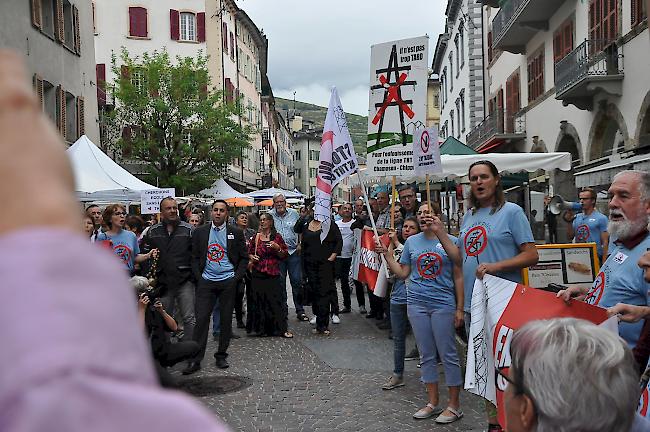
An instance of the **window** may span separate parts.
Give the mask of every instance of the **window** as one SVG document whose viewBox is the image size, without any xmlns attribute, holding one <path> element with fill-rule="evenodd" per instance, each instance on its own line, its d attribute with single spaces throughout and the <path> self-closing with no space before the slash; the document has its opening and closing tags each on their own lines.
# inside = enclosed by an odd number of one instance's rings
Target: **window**
<svg viewBox="0 0 650 432">
<path fill-rule="evenodd" d="M 488 65 L 492 62 L 494 54 L 493 51 L 493 42 L 492 31 L 489 31 L 487 37 L 487 47 Z"/>
<path fill-rule="evenodd" d="M 70 49 L 74 51 L 75 42 L 73 17 L 73 13 L 72 6 L 68 0 L 64 0 L 63 4 L 64 20 L 64 34 L 65 36 L 64 41 L 64 45 Z"/>
<path fill-rule="evenodd" d="M 77 99 L 71 93 L 67 92 L 65 93 L 66 115 L 66 136 L 69 141 L 75 141 L 78 139 L 77 132 Z"/>
<path fill-rule="evenodd" d="M 461 121 L 462 129 L 463 133 L 466 129 L 465 120 L 465 105 L 464 92 L 464 88 L 461 92 L 460 97 Z"/>
<path fill-rule="evenodd" d="M 312 197 L 316 195 L 316 188 L 315 186 L 311 186 L 310 189 L 310 194 Z"/>
<path fill-rule="evenodd" d="M 317 176 L 317 169 L 315 168 L 310 168 L 309 170 L 310 174 L 310 178 L 316 178 Z"/>
<path fill-rule="evenodd" d="M 593 40 L 602 40 L 606 42 L 610 42 L 617 38 L 619 33 L 618 28 L 618 0 L 590 0 L 589 11 L 589 37 Z"/>
<path fill-rule="evenodd" d="M 528 59 L 527 71 L 528 87 L 528 103 L 532 102 L 544 94 L 544 47 L 542 47 Z"/>
<path fill-rule="evenodd" d="M 437 94 L 435 95 L 434 96 L 434 106 L 435 108 L 439 108 L 439 95 Z"/>
<path fill-rule="evenodd" d="M 458 78 L 460 70 L 460 65 L 459 52 L 460 54 L 459 45 L 459 34 L 457 34 L 454 41 L 456 50 L 456 76 Z"/>
<path fill-rule="evenodd" d="M 440 107 L 443 108 L 444 108 L 444 94 L 445 82 L 444 75 L 442 75 L 440 79 L 440 90 L 442 98 L 441 96 L 440 99 Z"/>
<path fill-rule="evenodd" d="M 130 72 L 131 83 L 139 92 L 143 92 L 146 86 L 145 85 L 145 79 L 143 71 L 139 69 L 135 69 L 131 71 Z"/>
<path fill-rule="evenodd" d="M 47 81 L 43 81 L 43 107 L 46 114 L 54 124 L 57 124 L 57 92 L 56 87 Z"/>
<path fill-rule="evenodd" d="M 449 60 L 449 81 L 450 91 L 453 91 L 453 75 L 454 77 L 453 68 L 453 53 L 450 53 L 448 58 Z"/>
<path fill-rule="evenodd" d="M 318 161 L 319 159 L 319 152 L 315 150 L 310 150 L 310 160 L 314 161 Z"/>
<path fill-rule="evenodd" d="M 456 104 L 456 110 L 457 122 L 459 133 L 460 136 L 461 128 L 461 120 L 460 103 L 460 99 L 457 99 Z"/>
<path fill-rule="evenodd" d="M 300 150 L 296 150 L 295 153 L 295 160 L 299 161 L 300 159 L 301 161 L 301 152 Z"/>
<path fill-rule="evenodd" d="M 509 77 L 506 83 L 506 116 L 505 133 L 514 133 L 514 115 L 521 109 L 520 92 L 520 77 L 518 70 Z"/>
<path fill-rule="evenodd" d="M 32 19 L 34 26 L 40 29 L 46 35 L 53 39 L 55 38 L 56 30 L 59 21 L 54 17 L 58 17 L 56 0 L 32 0 Z"/>
<path fill-rule="evenodd" d="M 451 136 L 455 136 L 455 127 L 454 116 L 454 112 L 452 109 L 450 113 L 451 127 Z"/>
<path fill-rule="evenodd" d="M 133 37 L 146 38 L 148 35 L 147 9 L 140 7 L 129 7 L 129 36 Z"/>
<path fill-rule="evenodd" d="M 222 26 L 222 33 L 223 49 L 227 56 L 228 55 L 229 55 L 228 32 L 228 30 L 227 23 L 224 22 Z"/>
<path fill-rule="evenodd" d="M 568 19 L 555 31 L 553 39 L 554 64 L 556 64 L 573 50 L 573 19 Z"/>
<path fill-rule="evenodd" d="M 646 8 L 647 4 L 644 0 L 631 0 L 632 5 L 631 6 L 632 12 L 631 19 L 631 23 L 633 27 L 641 23 L 645 19 L 647 18 L 647 12 L 648 12 Z"/>
<path fill-rule="evenodd" d="M 301 177 L 301 169 L 299 168 L 295 168 L 294 171 L 294 175 L 297 177 Z"/>
<path fill-rule="evenodd" d="M 67 0 L 30 0 L 32 25 L 44 34 L 65 46 L 74 53 L 80 54 L 80 43 L 79 14 L 78 9 Z"/>
<path fill-rule="evenodd" d="M 464 51 L 465 53 L 464 46 L 464 23 L 462 20 L 460 23 L 459 30 L 459 34 L 460 54 L 460 68 L 464 67 L 465 62 Z"/>
<path fill-rule="evenodd" d="M 102 106 L 106 105 L 106 64 L 96 64 L 96 81 L 97 93 L 98 105 Z"/>
<path fill-rule="evenodd" d="M 196 41 L 196 14 L 189 12 L 180 12 L 180 41 Z M 227 50 L 227 47 L 224 48 Z"/>
<path fill-rule="evenodd" d="M 230 32 L 230 45 L 231 49 L 230 50 L 230 54 L 231 60 L 235 61 L 235 43 L 234 36 L 233 32 Z"/>
</svg>

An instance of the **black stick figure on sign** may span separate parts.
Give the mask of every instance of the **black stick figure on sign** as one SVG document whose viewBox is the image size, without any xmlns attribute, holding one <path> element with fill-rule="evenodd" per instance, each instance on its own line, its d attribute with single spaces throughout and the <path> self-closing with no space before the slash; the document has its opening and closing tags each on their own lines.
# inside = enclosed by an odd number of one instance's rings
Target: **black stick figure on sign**
<svg viewBox="0 0 650 432">
<path fill-rule="evenodd" d="M 470 257 L 476 257 L 477 265 L 480 264 L 479 255 L 484 251 L 486 247 L 488 242 L 486 229 L 482 226 L 479 225 L 472 228 L 466 233 L 464 240 L 464 246 L 466 254 L 465 261 Z"/>
<path fill-rule="evenodd" d="M 371 90 L 384 88 L 385 90 L 382 103 L 376 103 L 375 106 L 378 110 L 372 121 L 373 126 L 379 124 L 375 146 L 379 146 L 382 132 L 385 113 L 387 108 L 394 106 L 398 107 L 399 113 L 403 146 L 407 145 L 404 113 L 411 119 L 416 115 L 409 106 L 413 104 L 413 100 L 403 100 L 401 89 L 402 85 L 411 85 L 416 86 L 416 81 L 407 81 L 407 74 L 401 71 L 411 71 L 411 66 L 399 66 L 398 61 L 396 45 L 393 45 L 389 59 L 388 67 L 384 69 L 377 69 L 376 73 L 379 77 L 380 84 L 371 86 Z M 390 79 L 394 75 L 393 81 Z M 386 72 L 386 76 L 382 75 Z"/>
</svg>

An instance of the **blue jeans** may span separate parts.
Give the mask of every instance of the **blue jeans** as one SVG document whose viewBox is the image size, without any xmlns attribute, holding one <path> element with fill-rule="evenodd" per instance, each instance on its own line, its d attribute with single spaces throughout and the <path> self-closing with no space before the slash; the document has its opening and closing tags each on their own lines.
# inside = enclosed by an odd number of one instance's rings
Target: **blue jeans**
<svg viewBox="0 0 650 432">
<path fill-rule="evenodd" d="M 406 331 L 408 319 L 407 314 L 407 304 L 397 304 L 390 302 L 390 316 L 394 347 L 394 374 L 399 377 L 402 377 L 404 370 L 405 346 Z"/>
<path fill-rule="evenodd" d="M 441 310 L 429 305 L 415 304 L 410 304 L 407 308 L 408 317 L 410 321 L 419 350 L 421 358 L 421 367 L 422 379 L 424 383 L 438 383 L 438 375 L 436 359 L 437 354 L 442 361 L 445 373 L 446 386 L 459 386 L 463 384 L 461 369 L 455 339 L 454 310 Z"/>
<path fill-rule="evenodd" d="M 288 310 L 287 303 L 286 284 L 287 272 L 288 270 L 290 282 L 292 289 L 292 295 L 297 315 L 304 313 L 304 309 L 298 296 L 302 286 L 302 262 L 300 254 L 295 252 L 291 255 L 290 255 L 284 260 L 280 262 L 280 270 L 281 274 L 280 276 L 282 288 L 282 293 L 285 305 L 284 307 Z"/>
<path fill-rule="evenodd" d="M 167 292 L 165 296 L 160 299 L 166 310 L 173 316 L 175 315 L 175 299 L 178 303 L 178 304 L 183 323 L 183 341 L 192 341 L 194 328 L 196 324 L 195 311 L 195 286 L 193 282 L 188 280 L 176 288 Z"/>
<path fill-rule="evenodd" d="M 212 313 L 212 329 L 213 335 L 220 333 L 220 310 L 219 299 L 217 299 L 215 306 Z"/>
</svg>

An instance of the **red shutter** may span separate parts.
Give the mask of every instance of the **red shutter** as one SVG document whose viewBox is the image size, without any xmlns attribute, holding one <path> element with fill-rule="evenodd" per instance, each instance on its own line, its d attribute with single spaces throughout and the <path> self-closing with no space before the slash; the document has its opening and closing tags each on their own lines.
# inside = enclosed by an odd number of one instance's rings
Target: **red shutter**
<svg viewBox="0 0 650 432">
<path fill-rule="evenodd" d="M 176 40 L 177 42 L 180 38 L 179 17 L 179 12 L 176 10 L 170 9 L 170 36 L 172 40 Z"/>
<path fill-rule="evenodd" d="M 198 12 L 196 17 L 197 21 L 197 38 L 198 42 L 206 42 L 205 15 L 204 11 L 199 13 Z"/>
<path fill-rule="evenodd" d="M 98 105 L 102 106 L 106 105 L 106 86 L 105 82 L 106 76 L 106 68 L 105 64 L 96 64 L 96 77 L 97 95 Z"/>
<path fill-rule="evenodd" d="M 230 32 L 230 56 L 233 61 L 235 57 L 235 44 L 233 32 Z"/>
<path fill-rule="evenodd" d="M 35 92 L 37 95 L 40 109 L 43 110 L 44 108 L 43 101 L 44 103 L 44 88 L 43 79 L 37 74 L 36 73 L 33 77 L 33 83 Z"/>
<path fill-rule="evenodd" d="M 232 103 L 233 96 L 231 88 L 231 82 L 230 78 L 225 78 L 224 84 L 225 90 L 224 88 L 225 94 L 225 101 L 228 103 Z"/>
<path fill-rule="evenodd" d="M 133 37 L 140 37 L 145 38 L 148 36 L 147 9 L 140 7 L 129 7 L 129 35 Z"/>
<path fill-rule="evenodd" d="M 60 84 L 56 89 L 57 115 L 57 126 L 60 133 L 65 140 L 66 137 L 66 96 L 65 91 Z"/>
<path fill-rule="evenodd" d="M 34 27 L 40 30 L 42 29 L 42 9 L 41 0 L 31 0 L 31 9 L 32 23 Z"/>
<path fill-rule="evenodd" d="M 75 53 L 80 54 L 81 52 L 81 38 L 80 31 L 79 12 L 76 6 L 73 6 L 74 36 L 74 47 Z"/>
<path fill-rule="evenodd" d="M 227 23 L 223 23 L 222 28 L 222 33 L 223 49 L 227 56 L 228 54 L 228 46 L 229 48 L 228 41 L 228 32 Z"/>
<path fill-rule="evenodd" d="M 77 100 L 77 137 L 82 137 L 85 133 L 85 103 L 83 97 L 78 97 Z"/>
<path fill-rule="evenodd" d="M 55 29 L 56 27 L 56 37 L 57 41 L 63 43 L 65 40 L 65 32 L 63 0 L 56 0 L 55 4 L 56 4 L 55 18 L 56 24 Z"/>
</svg>

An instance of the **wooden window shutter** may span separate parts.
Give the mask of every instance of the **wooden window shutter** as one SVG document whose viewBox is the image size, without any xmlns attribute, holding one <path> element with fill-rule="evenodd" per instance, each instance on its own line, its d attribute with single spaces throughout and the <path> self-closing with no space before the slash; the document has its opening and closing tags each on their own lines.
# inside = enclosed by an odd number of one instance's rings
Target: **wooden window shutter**
<svg viewBox="0 0 650 432">
<path fill-rule="evenodd" d="M 205 14 L 204 12 L 200 12 L 196 14 L 197 26 L 197 38 L 198 42 L 205 42 L 206 40 L 206 27 Z"/>
<path fill-rule="evenodd" d="M 133 139 L 132 132 L 132 126 L 125 126 L 122 130 L 122 139 L 124 144 L 122 147 L 122 156 L 126 157 L 130 157 L 132 153 L 132 143 Z"/>
<path fill-rule="evenodd" d="M 66 96 L 65 91 L 61 85 L 59 85 L 56 90 L 57 114 L 57 126 L 62 137 L 66 140 Z"/>
<path fill-rule="evenodd" d="M 233 61 L 235 57 L 235 45 L 234 36 L 233 32 L 230 32 L 230 56 Z"/>
<path fill-rule="evenodd" d="M 77 137 L 82 137 L 85 133 L 85 103 L 83 97 L 78 97 L 76 103 L 77 101 Z"/>
<path fill-rule="evenodd" d="M 42 30 L 42 0 L 31 0 L 31 11 L 32 23 L 35 28 Z"/>
<path fill-rule="evenodd" d="M 97 93 L 98 105 L 102 106 L 106 105 L 106 64 L 96 64 L 96 79 Z"/>
<path fill-rule="evenodd" d="M 44 107 L 44 87 L 43 80 L 38 74 L 34 74 L 33 79 L 33 83 L 35 92 L 37 96 L 39 102 L 39 106 L 43 111 Z"/>
<path fill-rule="evenodd" d="M 73 6 L 73 11 L 74 33 L 74 49 L 77 54 L 81 54 L 81 36 L 80 31 L 79 12 L 76 6 Z"/>
<path fill-rule="evenodd" d="M 63 43 L 65 40 L 65 23 L 64 15 L 63 0 L 56 0 L 56 38 L 58 42 Z"/>
<path fill-rule="evenodd" d="M 140 37 L 144 38 L 148 36 L 147 21 L 147 9 L 140 7 L 129 7 L 129 35 L 135 37 Z"/>
<path fill-rule="evenodd" d="M 179 17 L 179 12 L 176 10 L 170 9 L 170 35 L 172 40 L 176 40 L 177 42 L 180 38 Z"/>
<path fill-rule="evenodd" d="M 228 32 L 227 23 L 223 23 L 222 28 L 222 37 L 224 53 L 225 52 L 227 56 L 229 47 L 228 42 Z"/>
</svg>

